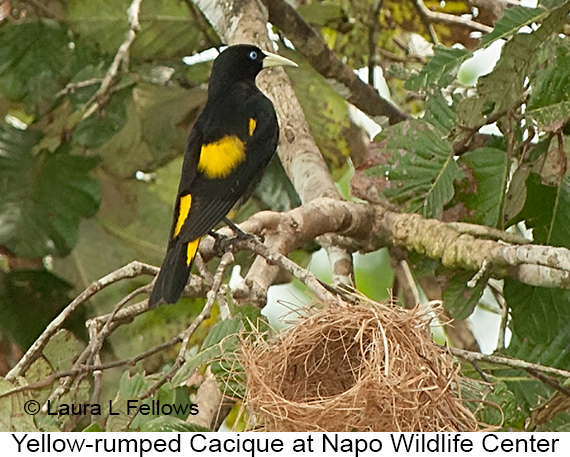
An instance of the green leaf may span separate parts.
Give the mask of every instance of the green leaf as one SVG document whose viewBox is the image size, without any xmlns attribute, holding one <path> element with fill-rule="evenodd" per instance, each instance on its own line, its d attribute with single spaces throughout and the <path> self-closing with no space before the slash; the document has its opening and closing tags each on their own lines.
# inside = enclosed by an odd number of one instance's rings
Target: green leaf
<svg viewBox="0 0 570 457">
<path fill-rule="evenodd" d="M 448 104 L 440 90 L 435 90 L 428 98 L 426 103 L 425 112 L 423 119 L 438 129 L 442 134 L 447 135 L 452 131 L 455 125 L 455 121 L 456 115 L 453 107 Z"/>
<path fill-rule="evenodd" d="M 118 431 L 126 431 L 136 415 L 136 408 L 129 409 L 129 400 L 137 399 L 138 395 L 145 389 L 149 387 L 150 382 L 141 374 L 130 375 L 128 371 L 125 371 L 119 381 L 119 389 L 111 405 L 112 410 L 120 413 L 117 415 L 109 415 L 106 424 L 105 431 L 109 432 Z M 138 402 L 134 405 L 138 406 Z"/>
<path fill-rule="evenodd" d="M 124 126 L 127 120 L 127 102 L 131 95 L 131 89 L 124 89 L 113 94 L 108 103 L 102 111 L 96 112 L 79 123 L 73 133 L 72 138 L 75 143 L 90 149 L 94 149 L 103 145 Z"/>
<path fill-rule="evenodd" d="M 302 16 L 305 21 L 314 26 L 324 26 L 331 23 L 333 21 L 346 20 L 346 15 L 341 6 L 333 3 L 314 3 L 310 4 L 300 4 L 297 9 L 298 14 Z"/>
<path fill-rule="evenodd" d="M 232 352 L 236 349 L 239 341 L 237 333 L 245 327 L 240 317 L 235 318 L 222 320 L 212 327 L 203 342 L 200 352 L 195 356 L 186 361 L 179 371 L 176 374 L 172 380 L 172 384 L 176 386 L 182 383 L 191 376 L 194 371 L 203 364 L 219 359 Z"/>
<path fill-rule="evenodd" d="M 538 48 L 540 44 L 534 34 L 518 34 L 503 46 L 501 57 L 492 72 L 478 79 L 477 89 L 480 97 L 484 100 L 482 106 L 490 105 L 492 110 L 485 114 L 489 115 L 512 108 L 521 100 L 525 89 L 524 82 L 528 75 L 529 68 L 533 63 Z"/>
<path fill-rule="evenodd" d="M 570 101 L 564 101 L 553 105 L 534 109 L 527 111 L 527 114 L 533 118 L 543 131 L 548 132 L 553 132 L 561 129 L 570 118 Z"/>
<path fill-rule="evenodd" d="M 31 392 L 19 392 L 0 399 L 0 431 L 9 432 L 28 432 L 39 431 L 34 422 L 34 416 L 24 412 L 24 405 L 26 401 L 34 399 Z M 6 381 L 4 378 L 0 378 L 0 394 L 4 393 L 19 386 Z"/>
<path fill-rule="evenodd" d="M 44 356 L 50 364 L 55 372 L 63 371 L 71 369 L 73 363 L 77 358 L 86 345 L 79 340 L 70 332 L 64 329 L 61 329 L 50 339 L 43 351 Z"/>
<path fill-rule="evenodd" d="M 570 370 L 570 345 L 567 344 L 570 337 L 570 320 L 566 320 L 551 328 L 542 342 L 535 342 L 520 332 L 515 333 L 505 353 L 512 357 L 547 366 L 555 367 L 566 370 Z M 563 320 L 562 316 L 559 320 Z"/>
<path fill-rule="evenodd" d="M 512 321 L 511 325 L 513 333 L 522 341 L 530 340 L 533 344 L 548 343 L 570 322 L 570 291 L 564 289 L 544 288 L 526 285 L 506 279 L 504 288 L 506 301 L 511 310 Z M 531 173 L 527 181 L 527 199 L 520 217 L 525 221 L 527 228 L 532 229 L 535 243 L 570 248 L 570 179 L 567 175 L 562 179 L 558 187 L 550 187 L 542 184 L 538 175 Z"/>
<path fill-rule="evenodd" d="M 519 31 L 523 27 L 539 21 L 549 15 L 550 11 L 543 8 L 529 8 L 521 6 L 517 6 L 509 9 L 505 9 L 503 16 L 495 22 L 493 31 L 482 36 L 481 41 L 481 46 L 487 46 L 498 39 L 505 39 Z"/>
<path fill-rule="evenodd" d="M 104 431 L 99 423 L 95 422 L 93 423 L 92 423 L 83 429 L 82 432 L 102 432 Z"/>
<path fill-rule="evenodd" d="M 570 118 L 570 55 L 558 53 L 554 63 L 539 71 L 536 76 L 536 83 L 530 97 L 526 114 L 532 117 L 545 132 L 554 131 L 560 129 Z"/>
<path fill-rule="evenodd" d="M 150 2 L 142 2 L 139 15 L 140 29 L 132 46 L 129 51 L 131 58 L 158 59 L 167 59 L 189 55 L 204 48 L 208 40 L 203 40 L 202 24 L 190 14 L 188 5 L 184 2 L 180 2 L 176 0 L 157 0 Z M 93 42 L 102 52 L 114 55 L 121 44 L 124 40 L 129 27 L 127 20 L 127 10 L 132 1 L 128 0 L 100 0 L 87 2 L 80 0 L 70 0 L 64 3 L 67 13 L 66 18 L 72 30 L 86 41 Z"/>
<path fill-rule="evenodd" d="M 69 294 L 71 285 L 48 271 L 42 270 L 17 270 L 4 273 L 0 273 L 0 328 L 4 334 L 19 345 L 21 349 L 27 349 L 42 332 L 49 323 L 70 300 Z"/>
<path fill-rule="evenodd" d="M 434 49 L 435 54 L 427 65 L 423 67 L 419 74 L 414 75 L 409 78 L 405 85 L 406 89 L 414 91 L 424 90 L 432 86 L 447 87 L 455 78 L 459 69 L 460 65 L 472 55 L 468 50 L 460 48 L 448 48 L 437 46 Z"/>
<path fill-rule="evenodd" d="M 55 93 L 63 87 L 71 76 L 74 62 L 74 53 L 66 29 L 54 21 L 40 20 L 34 20 L 21 23 L 11 23 L 3 24 L 0 28 L 0 90 L 8 99 L 17 101 L 25 100 L 28 105 L 43 107 L 53 102 Z"/>
<path fill-rule="evenodd" d="M 493 107 L 495 103 L 489 102 L 484 98 L 474 97 L 463 98 L 458 104 L 457 109 L 457 121 L 460 126 L 470 129 L 477 129 L 486 124 L 485 113 L 489 112 Z"/>
<path fill-rule="evenodd" d="M 399 204 L 405 204 L 410 211 L 422 213 L 425 217 L 434 217 L 443 209 L 444 205 L 450 201 L 454 194 L 453 182 L 462 178 L 463 174 L 453 157 L 452 148 L 430 124 L 420 120 L 412 120 L 397 125 L 383 132 L 379 139 L 386 139 L 385 153 L 389 158 L 389 165 L 371 168 L 368 173 L 380 177 L 388 176 L 389 186 L 384 190 L 384 194 L 390 199 Z"/>
<path fill-rule="evenodd" d="M 462 320 L 466 319 L 470 316 L 477 305 L 485 289 L 489 276 L 487 275 L 479 280 L 474 287 L 468 287 L 467 282 L 471 280 L 474 276 L 472 272 L 455 272 L 449 275 L 449 280 L 444 289 L 443 296 L 443 300 L 445 308 L 453 319 Z"/>
<path fill-rule="evenodd" d="M 525 219 L 527 227 L 533 229 L 534 241 L 541 244 L 546 244 L 570 248 L 570 177 L 566 176 L 562 179 L 557 187 L 546 186 L 541 183 L 538 175 L 532 173 L 527 180 L 527 201 L 525 207 L 521 216 Z"/>
<path fill-rule="evenodd" d="M 76 243 L 79 224 L 82 217 L 92 217 L 98 209 L 100 199 L 99 184 L 88 175 L 98 159 L 70 155 L 68 147 L 63 146 L 53 153 L 43 152 L 36 156 L 32 155 L 32 147 L 40 138 L 40 133 L 32 131 L 20 131 L 5 124 L 0 124 L 0 193 L 3 197 L 0 202 L 0 242 L 21 257 L 41 257 L 49 254 L 60 256 L 68 254 Z"/>
<path fill-rule="evenodd" d="M 477 87 L 479 95 L 484 99 L 486 104 L 494 104 L 492 112 L 487 114 L 497 113 L 514 107 L 522 98 L 526 89 L 525 82 L 532 72 L 536 63 L 536 57 L 552 34 L 561 31 L 566 17 L 570 11 L 570 1 L 560 7 L 552 10 L 537 30 L 527 34 L 517 34 L 503 46 L 500 59 L 492 72 L 485 76 L 479 78 Z"/>
<path fill-rule="evenodd" d="M 463 199 L 469 208 L 476 212 L 470 221 L 474 223 L 495 227 L 502 222 L 501 215 L 509 165 L 506 152 L 500 149 L 487 147 L 470 151 L 459 158 L 459 162 L 463 164 L 469 168 L 475 180 L 476 185 L 472 192 L 465 194 Z"/>
<path fill-rule="evenodd" d="M 526 416 L 520 408 L 516 397 L 505 382 L 494 380 L 492 390 L 483 397 L 482 407 L 477 410 L 477 418 L 486 424 L 492 425 L 501 426 L 503 430 L 508 430 L 508 428 L 523 429 Z"/>
<path fill-rule="evenodd" d="M 105 169 L 110 171 L 115 177 L 132 178 L 138 170 L 152 170 L 177 156 L 182 154 L 192 121 L 196 118 L 206 99 L 206 92 L 202 87 L 188 90 L 177 87 L 163 87 L 140 82 L 132 91 L 132 96 L 119 97 L 115 111 L 115 120 L 105 133 L 109 134 L 117 132 L 93 152 L 102 158 Z M 90 138 L 97 140 L 98 124 L 106 121 L 95 119 L 90 131 Z M 121 123 L 120 115 L 125 117 Z"/>
<path fill-rule="evenodd" d="M 565 331 L 565 339 L 570 337 L 568 325 L 570 321 L 570 291 L 561 289 L 537 287 L 523 284 L 510 280 L 505 280 L 504 295 L 511 312 L 511 331 L 517 336 L 519 341 L 528 341 L 534 348 L 541 344 L 550 344 L 556 336 Z M 568 354 L 565 353 L 566 363 L 568 363 Z M 570 365 L 565 367 L 570 370 Z"/>
</svg>

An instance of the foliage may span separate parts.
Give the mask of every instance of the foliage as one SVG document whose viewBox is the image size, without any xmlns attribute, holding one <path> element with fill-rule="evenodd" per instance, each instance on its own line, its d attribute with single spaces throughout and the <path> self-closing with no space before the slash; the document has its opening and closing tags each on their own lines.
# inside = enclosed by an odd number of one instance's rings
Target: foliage
<svg viewBox="0 0 570 457">
<path fill-rule="evenodd" d="M 45 3 L 9 0 L 6 15 L 0 17 L 0 330 L 24 351 L 65 305 L 95 280 L 133 260 L 156 264 L 162 261 L 187 133 L 206 100 L 206 84 L 211 62 L 184 65 L 181 60 L 222 43 L 192 1 L 142 1 L 137 37 L 105 90 L 100 90 L 129 28 L 126 12 L 131 0 L 51 0 Z M 355 69 L 380 64 L 395 103 L 418 117 L 384 128 L 370 145 L 352 117 L 352 107 L 301 57 L 303 50 L 290 51 L 281 44 L 280 52 L 303 63 L 290 74 L 311 129 L 333 177 L 340 181 L 352 164 L 357 165 L 352 188 L 355 197 L 370 198 L 359 192 L 358 180 L 379 191 L 373 200 L 387 200 L 399 209 L 450 222 L 464 222 L 525 235 L 530 229 L 534 243 L 570 248 L 570 181 L 566 172 L 570 127 L 570 47 L 566 34 L 570 1 L 544 0 L 535 8 L 509 7 L 479 41 L 461 22 L 433 22 L 430 30 L 411 1 L 304 1 L 297 9 L 336 54 Z M 233 318 L 221 319 L 216 307 L 191 339 L 181 369 L 155 392 L 153 399 L 180 406 L 182 413 L 161 416 L 136 413 L 101 417 L 97 425 L 73 417 L 24 414 L 24 403 L 31 398 L 46 403 L 56 388 L 39 382 L 70 369 L 85 348 L 85 316 L 101 315 L 147 281 L 135 278 L 98 293 L 53 337 L 23 377 L 14 382 L 0 379 L 0 430 L 80 430 L 195 431 L 203 429 L 187 420 L 200 376 L 208 365 L 226 392 L 242 399 L 245 380 L 236 358 L 239 336 L 255 327 L 268 332 L 267 323 L 253 306 L 232 307 Z M 497 351 L 514 358 L 570 370 L 570 292 L 527 285 L 510 278 L 497 292 L 512 340 Z M 476 410 L 481 418 L 499 424 L 502 410 L 505 426 L 522 429 L 535 408 L 554 396 L 554 389 L 520 370 L 481 366 L 496 386 L 493 391 L 473 394 L 496 406 Z M 126 360 L 181 333 L 203 308 L 206 299 L 197 298 L 143 315 L 107 339 L 103 351 Z M 490 292 L 488 271 L 473 280 L 474 273 L 447 267 L 412 254 L 406 257 L 417 282 L 437 277 L 448 316 L 465 320 Z M 152 387 L 172 366 L 176 353 L 170 349 L 142 360 L 121 374 L 110 369 L 100 392 L 101 403 L 126 412 L 128 403 Z M 274 161 L 253 198 L 234 218 L 241 221 L 261 209 L 288 210 L 301 204 L 281 165 Z M 466 86 L 459 77 L 462 65 L 482 50 L 504 42 L 498 64 L 472 86 Z M 382 253 L 381 272 L 358 268 L 355 280 L 370 297 L 384 294 L 377 276 L 393 277 L 387 256 Z M 52 405 L 92 401 L 93 379 L 85 376 Z M 472 12 L 468 1 L 425 2 L 431 9 L 458 17 Z M 429 59 L 415 50 L 409 37 L 428 39 L 434 33 L 440 39 Z M 568 430 L 567 416 L 561 415 L 541 427 L 546 430 Z M 295 261 L 307 264 L 316 246 L 310 245 L 296 252 Z M 475 19 L 492 26 L 491 13 L 483 7 Z M 5 392 L 38 382 L 36 388 L 2 396 Z M 242 266 L 252 261 L 245 254 L 237 259 Z M 474 378 L 480 375 L 465 365 L 463 371 Z M 372 43 L 375 51 L 363 50 L 362 43 Z M 139 403 L 153 406 L 147 397 Z M 207 266 L 213 273 L 216 261 Z"/>
</svg>

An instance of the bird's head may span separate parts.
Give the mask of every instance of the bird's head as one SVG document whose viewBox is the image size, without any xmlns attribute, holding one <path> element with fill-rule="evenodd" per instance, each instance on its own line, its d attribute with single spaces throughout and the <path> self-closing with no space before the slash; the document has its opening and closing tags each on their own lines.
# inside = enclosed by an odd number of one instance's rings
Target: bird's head
<svg viewBox="0 0 570 457">
<path fill-rule="evenodd" d="M 214 61 L 210 81 L 210 86 L 212 86 L 212 81 L 215 80 L 222 82 L 221 86 L 229 84 L 233 82 L 244 81 L 254 82 L 258 73 L 265 68 L 276 66 L 297 66 L 297 64 L 290 60 L 275 54 L 264 51 L 255 46 L 246 44 L 240 44 L 227 47 Z"/>
</svg>

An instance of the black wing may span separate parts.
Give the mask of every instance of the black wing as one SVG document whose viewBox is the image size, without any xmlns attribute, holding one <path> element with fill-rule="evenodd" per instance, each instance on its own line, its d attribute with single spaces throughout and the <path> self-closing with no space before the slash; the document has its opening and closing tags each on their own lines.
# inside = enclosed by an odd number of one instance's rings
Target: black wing
<svg viewBox="0 0 570 457">
<path fill-rule="evenodd" d="M 190 186 L 184 189 L 181 182 L 181 192 L 188 191 L 192 196 L 191 208 L 179 234 L 181 241 L 192 241 L 208 233 L 232 208 L 239 201 L 249 196 L 260 179 L 276 150 L 278 138 L 278 122 L 272 104 L 266 97 L 260 94 L 259 98 L 252 100 L 248 110 L 248 115 L 241 118 L 244 123 L 248 123 L 251 117 L 256 119 L 256 128 L 250 137 L 247 132 L 247 127 L 242 128 L 246 133 L 241 135 L 245 144 L 245 159 L 228 177 L 216 179 L 209 178 L 203 174 L 196 171 Z M 199 158 L 194 158 L 194 171 Z M 195 151 L 190 153 L 194 157 Z"/>
</svg>

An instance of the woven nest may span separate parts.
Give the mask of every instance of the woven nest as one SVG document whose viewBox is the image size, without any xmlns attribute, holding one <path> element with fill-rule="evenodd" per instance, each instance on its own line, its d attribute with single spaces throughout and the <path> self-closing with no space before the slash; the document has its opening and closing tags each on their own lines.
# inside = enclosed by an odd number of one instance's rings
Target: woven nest
<svg viewBox="0 0 570 457">
<path fill-rule="evenodd" d="M 459 375 L 450 355 L 433 341 L 429 329 L 429 319 L 417 310 L 404 310 L 398 307 L 367 302 L 356 306 L 324 306 L 299 319 L 296 324 L 273 340 L 267 341 L 259 337 L 246 339 L 242 346 L 243 363 L 247 379 L 247 392 L 245 404 L 250 415 L 268 431 L 424 431 L 474 431 L 478 429 L 478 422 L 460 398 Z"/>
</svg>

